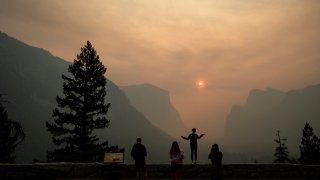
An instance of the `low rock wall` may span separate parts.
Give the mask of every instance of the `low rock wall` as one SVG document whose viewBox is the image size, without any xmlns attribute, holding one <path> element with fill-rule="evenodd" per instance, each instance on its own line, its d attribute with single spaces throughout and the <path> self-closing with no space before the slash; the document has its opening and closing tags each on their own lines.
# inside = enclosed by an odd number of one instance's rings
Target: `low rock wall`
<svg viewBox="0 0 320 180">
<path fill-rule="evenodd" d="M 99 163 L 35 163 L 33 164 L 0 164 L 0 179 L 48 179 L 71 178 L 101 178 L 106 179 L 131 178 L 135 177 L 134 165 L 127 165 L 123 164 L 117 165 L 110 165 Z M 229 164 L 223 166 L 224 178 L 286 178 L 293 179 L 297 178 L 304 179 L 320 179 L 320 166 L 306 165 L 278 164 Z M 183 178 L 209 178 L 211 166 L 209 165 L 193 165 L 187 164 L 183 166 Z M 170 165 L 148 165 L 147 168 L 149 178 L 169 178 L 171 174 Z"/>
</svg>

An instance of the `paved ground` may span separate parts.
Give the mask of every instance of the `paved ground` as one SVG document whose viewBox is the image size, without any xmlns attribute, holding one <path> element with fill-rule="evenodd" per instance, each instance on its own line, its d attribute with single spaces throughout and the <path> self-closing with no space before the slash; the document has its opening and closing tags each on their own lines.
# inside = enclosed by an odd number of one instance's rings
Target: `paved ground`
<svg viewBox="0 0 320 180">
<path fill-rule="evenodd" d="M 245 179 L 241 178 L 241 180 L 293 180 L 291 179 L 267 179 L 263 178 L 259 179 Z M 54 180 L 106 180 L 104 179 L 51 179 Z M 184 180 L 211 180 L 209 179 L 196 179 L 184 178 L 186 179 L 181 179 Z M 149 178 L 149 180 L 170 180 L 169 178 L 167 179 L 155 179 Z M 225 178 L 227 179 L 222 179 L 225 180 L 237 180 L 235 179 Z M 134 179 L 120 179 L 123 180 L 136 180 Z M 306 180 L 304 179 L 293 179 L 296 180 Z"/>
</svg>

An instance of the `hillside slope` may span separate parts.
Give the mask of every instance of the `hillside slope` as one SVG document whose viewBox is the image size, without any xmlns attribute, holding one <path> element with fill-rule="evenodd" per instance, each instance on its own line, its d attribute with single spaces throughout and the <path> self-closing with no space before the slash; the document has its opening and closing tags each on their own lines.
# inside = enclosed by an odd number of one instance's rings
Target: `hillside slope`
<svg viewBox="0 0 320 180">
<path fill-rule="evenodd" d="M 158 87 L 154 86 L 150 84 L 141 84 L 137 85 L 125 86 L 120 87 L 125 93 L 134 107 L 139 111 L 143 113 L 150 121 L 153 124 L 162 130 L 175 137 L 178 138 L 182 135 L 187 131 L 182 121 L 178 112 L 170 102 L 170 97 L 169 92 Z"/>
<path fill-rule="evenodd" d="M 42 49 L 30 46 L 3 33 L 0 33 L 0 93 L 4 95 L 4 99 L 10 102 L 6 105 L 10 119 L 21 122 L 26 134 L 26 139 L 24 143 L 17 148 L 17 162 L 30 162 L 36 159 L 45 160 L 46 151 L 54 149 L 54 147 L 51 141 L 51 136 L 47 131 L 45 125 L 45 121 L 52 121 L 52 109 L 57 106 L 55 101 L 55 97 L 62 92 L 62 74 L 68 75 L 67 70 L 69 63 L 62 59 L 54 56 L 47 51 Z M 137 137 L 141 137 L 148 150 L 149 154 L 147 160 L 151 162 L 163 163 L 168 161 L 167 153 L 163 153 L 163 148 L 169 149 L 173 138 L 168 135 L 150 123 L 148 119 L 131 105 L 128 99 L 122 91 L 112 81 L 108 80 L 107 87 L 107 102 L 111 102 L 111 108 L 108 113 L 108 117 L 111 122 L 109 128 L 97 131 L 100 137 L 108 140 L 110 145 L 117 145 L 125 148 L 126 152 L 125 157 L 126 162 L 132 162 L 130 155 L 131 147 L 134 144 Z"/>
</svg>

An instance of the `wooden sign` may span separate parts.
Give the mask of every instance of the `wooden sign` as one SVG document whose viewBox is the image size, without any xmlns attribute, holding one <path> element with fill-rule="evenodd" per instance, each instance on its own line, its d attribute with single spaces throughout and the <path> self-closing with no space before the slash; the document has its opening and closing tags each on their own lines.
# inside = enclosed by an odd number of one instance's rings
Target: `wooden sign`
<svg viewBox="0 0 320 180">
<path fill-rule="evenodd" d="M 111 152 L 106 152 L 104 158 L 104 163 L 109 163 L 107 164 L 116 163 L 124 163 L 124 153 L 122 152 L 117 153 Z"/>
</svg>

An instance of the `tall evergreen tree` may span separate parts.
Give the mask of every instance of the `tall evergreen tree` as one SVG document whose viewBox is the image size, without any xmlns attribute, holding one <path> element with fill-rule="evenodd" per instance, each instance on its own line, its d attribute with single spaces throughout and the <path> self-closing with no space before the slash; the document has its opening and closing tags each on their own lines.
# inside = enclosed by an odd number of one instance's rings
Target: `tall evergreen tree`
<svg viewBox="0 0 320 180">
<path fill-rule="evenodd" d="M 313 129 L 309 124 L 310 123 L 306 123 L 303 130 L 303 136 L 301 141 L 300 152 L 300 162 L 303 164 L 320 164 L 320 139 L 314 134 Z"/>
<path fill-rule="evenodd" d="M 102 154 L 107 148 L 107 141 L 99 142 L 99 138 L 92 133 L 96 129 L 102 129 L 108 127 L 110 121 L 105 118 L 111 103 L 105 104 L 106 88 L 106 79 L 104 75 L 106 71 L 104 65 L 100 62 L 99 57 L 89 41 L 87 41 L 87 44 L 81 48 L 81 52 L 74 61 L 74 63 L 69 66 L 68 71 L 72 74 L 72 78 L 62 75 L 64 81 L 63 86 L 63 91 L 64 97 L 57 96 L 56 100 L 59 108 L 54 108 L 53 113 L 54 123 L 46 122 L 47 130 L 53 135 L 52 137 L 53 143 L 60 147 L 52 151 L 47 153 L 47 157 L 48 161 L 88 162 L 98 161 L 102 161 Z"/>
<path fill-rule="evenodd" d="M 278 144 L 278 145 L 275 150 L 275 151 L 274 155 L 276 159 L 272 162 L 277 163 L 289 163 L 290 161 L 288 155 L 289 154 L 288 149 L 285 144 L 286 138 L 281 138 L 279 129 L 276 134 L 277 138 L 273 140 Z"/>
<path fill-rule="evenodd" d="M 0 163 L 12 163 L 14 162 L 16 157 L 12 154 L 17 146 L 24 140 L 25 136 L 24 132 L 20 124 L 20 123 L 17 122 L 9 119 L 8 116 L 7 112 L 3 104 L 2 96 L 0 94 Z"/>
</svg>

